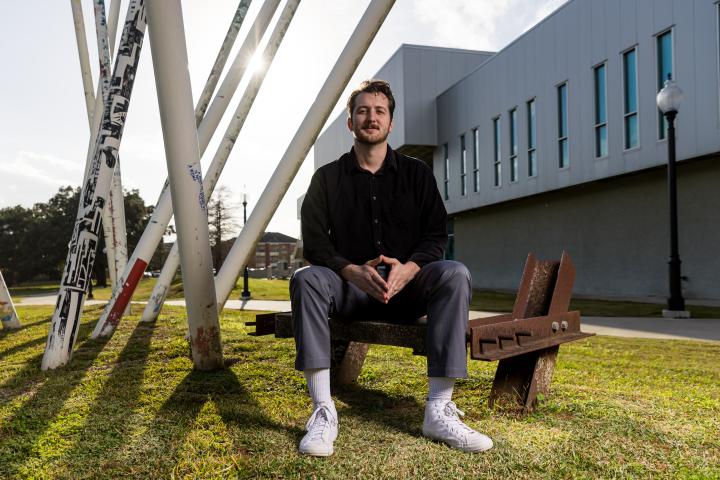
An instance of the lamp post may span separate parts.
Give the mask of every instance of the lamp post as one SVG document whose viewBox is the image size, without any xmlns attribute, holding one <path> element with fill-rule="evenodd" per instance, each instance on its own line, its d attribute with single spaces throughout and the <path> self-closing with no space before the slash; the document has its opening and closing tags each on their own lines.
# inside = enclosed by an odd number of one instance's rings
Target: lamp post
<svg viewBox="0 0 720 480">
<path fill-rule="evenodd" d="M 681 263 L 679 255 L 678 240 L 676 159 L 675 130 L 675 120 L 680 104 L 683 99 L 683 92 L 672 79 L 669 74 L 664 86 L 656 96 L 657 105 L 667 120 L 668 126 L 668 192 L 670 220 L 670 255 L 668 263 L 669 267 L 669 285 L 670 295 L 667 302 L 668 309 L 663 311 L 663 316 L 673 318 L 688 318 L 690 313 L 685 310 L 685 304 L 681 288 Z"/>
<path fill-rule="evenodd" d="M 249 279 L 249 274 L 247 265 L 245 265 L 243 275 L 243 290 L 241 294 L 241 300 L 248 300 L 252 297 L 248 287 Z M 243 229 L 247 222 L 247 215 L 246 211 L 247 205 L 247 194 L 243 192 Z"/>
</svg>

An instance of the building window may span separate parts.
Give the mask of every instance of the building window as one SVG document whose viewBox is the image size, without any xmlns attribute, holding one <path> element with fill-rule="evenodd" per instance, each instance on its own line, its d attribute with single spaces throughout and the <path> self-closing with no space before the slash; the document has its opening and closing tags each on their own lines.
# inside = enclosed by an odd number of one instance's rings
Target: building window
<svg viewBox="0 0 720 480">
<path fill-rule="evenodd" d="M 518 146 L 517 123 L 517 108 L 513 108 L 509 113 L 510 144 L 510 181 L 515 183 L 518 179 Z"/>
<path fill-rule="evenodd" d="M 637 61 L 637 48 L 633 48 L 623 54 L 623 61 L 624 99 L 623 103 L 624 115 L 624 148 L 629 149 L 637 147 L 639 143 L 638 126 Z"/>
<path fill-rule="evenodd" d="M 663 88 L 665 81 L 672 77 L 672 31 L 670 30 L 657 36 L 657 60 L 658 92 Z M 658 108 L 658 138 L 662 140 L 666 138 L 667 126 L 667 122 L 665 117 Z"/>
<path fill-rule="evenodd" d="M 444 199 L 447 200 L 449 199 L 449 156 L 448 145 L 447 143 L 443 145 L 444 163 Z"/>
<path fill-rule="evenodd" d="M 500 143 L 501 139 L 500 124 L 500 117 L 493 118 L 493 120 L 494 155 L 493 159 L 494 173 L 494 186 L 501 186 L 501 154 Z"/>
<path fill-rule="evenodd" d="M 598 158 L 608 156 L 607 120 L 606 97 L 606 64 L 604 63 L 594 68 L 594 99 L 595 121 L 595 156 Z"/>
<path fill-rule="evenodd" d="M 460 136 L 461 158 L 461 195 L 465 196 L 467 192 L 466 174 L 467 172 L 467 158 L 466 149 L 465 134 Z"/>
<path fill-rule="evenodd" d="M 559 154 L 558 159 L 558 164 L 559 168 L 566 168 L 569 164 L 568 126 L 567 119 L 567 82 L 557 86 L 558 119 L 558 150 Z"/>
<path fill-rule="evenodd" d="M 448 218 L 447 223 L 447 231 L 448 237 L 447 248 L 445 252 L 444 258 L 447 260 L 455 260 L 454 229 L 454 218 Z"/>
<path fill-rule="evenodd" d="M 479 192 L 480 188 L 479 151 L 479 133 L 477 128 L 472 130 L 473 138 L 473 184 L 474 192 Z"/>
<path fill-rule="evenodd" d="M 533 177 L 537 175 L 537 164 L 536 141 L 536 121 L 535 98 L 527 102 L 527 131 L 528 153 L 528 176 Z"/>
</svg>

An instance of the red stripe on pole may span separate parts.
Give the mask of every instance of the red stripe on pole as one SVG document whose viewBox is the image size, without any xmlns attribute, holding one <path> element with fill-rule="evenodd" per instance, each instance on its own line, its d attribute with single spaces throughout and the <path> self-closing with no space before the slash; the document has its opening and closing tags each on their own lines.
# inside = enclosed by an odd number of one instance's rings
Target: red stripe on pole
<svg viewBox="0 0 720 480">
<path fill-rule="evenodd" d="M 147 262 L 140 259 L 137 259 L 132 268 L 113 307 L 108 316 L 108 323 L 116 327 L 139 282 L 147 266 Z"/>
</svg>

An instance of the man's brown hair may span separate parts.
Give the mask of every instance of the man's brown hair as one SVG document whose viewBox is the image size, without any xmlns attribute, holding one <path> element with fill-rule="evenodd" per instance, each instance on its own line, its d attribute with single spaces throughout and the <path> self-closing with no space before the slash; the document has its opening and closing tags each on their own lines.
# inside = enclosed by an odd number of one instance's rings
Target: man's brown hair
<svg viewBox="0 0 720 480">
<path fill-rule="evenodd" d="M 351 116 L 354 110 L 356 97 L 362 93 L 383 93 L 388 99 L 390 115 L 391 121 L 393 117 L 395 106 L 395 101 L 388 81 L 376 79 L 364 80 L 351 94 L 347 103 L 347 108 L 349 116 Z"/>
</svg>

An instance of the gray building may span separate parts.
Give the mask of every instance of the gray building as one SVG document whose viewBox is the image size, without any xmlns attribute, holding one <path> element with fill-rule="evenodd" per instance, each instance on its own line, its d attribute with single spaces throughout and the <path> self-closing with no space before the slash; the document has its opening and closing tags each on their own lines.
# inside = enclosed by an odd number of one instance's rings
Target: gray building
<svg viewBox="0 0 720 480">
<path fill-rule="evenodd" d="M 577 267 L 576 293 L 599 296 L 667 296 L 669 236 L 666 171 L 667 153 L 666 126 L 654 99 L 668 73 L 686 93 L 677 118 L 678 185 L 680 248 L 686 298 L 720 299 L 718 247 L 720 236 L 720 8 L 715 0 L 572 0 L 489 59 L 487 53 L 403 46 L 376 76 L 389 79 L 402 102 L 402 117 L 397 118 L 390 145 L 431 163 L 449 214 L 453 245 L 447 253 L 470 267 L 476 288 L 516 289 L 525 256 L 529 250 L 544 258 L 557 257 L 564 248 L 572 255 Z M 351 144 L 341 115 L 320 137 L 315 147 L 316 167 L 335 158 Z M 478 62 L 474 69 L 448 77 L 439 58 L 447 58 L 445 65 L 459 63 L 459 57 Z M 417 87 L 420 78 L 435 78 L 437 93 Z"/>
</svg>

